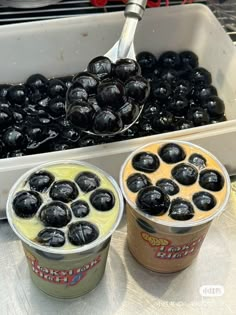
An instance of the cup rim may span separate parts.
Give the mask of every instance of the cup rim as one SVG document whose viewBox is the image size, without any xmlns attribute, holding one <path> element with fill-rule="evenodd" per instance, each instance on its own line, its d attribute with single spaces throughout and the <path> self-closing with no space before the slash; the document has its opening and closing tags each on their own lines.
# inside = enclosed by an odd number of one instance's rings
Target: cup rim
<svg viewBox="0 0 236 315">
<path fill-rule="evenodd" d="M 63 255 L 74 254 L 78 254 L 87 252 L 96 248 L 104 242 L 110 237 L 116 229 L 120 222 L 123 214 L 124 208 L 124 201 L 122 193 L 118 184 L 112 176 L 105 171 L 94 165 L 83 161 L 75 160 L 71 160 L 59 160 L 51 162 L 47 162 L 39 165 L 29 170 L 19 177 L 15 183 L 12 187 L 9 192 L 7 201 L 6 206 L 6 212 L 8 221 L 14 233 L 18 236 L 20 240 L 29 246 L 41 251 L 48 253 Z M 43 168 L 58 164 L 74 164 L 78 165 L 85 166 L 92 169 L 97 171 L 106 176 L 106 178 L 110 181 L 118 195 L 119 205 L 118 215 L 115 222 L 112 227 L 110 231 L 105 235 L 88 244 L 72 249 L 63 249 L 51 247 L 47 247 L 36 243 L 29 239 L 19 232 L 13 222 L 13 218 L 12 200 L 17 187 L 21 183 L 29 177 L 33 173 Z"/>
<path fill-rule="evenodd" d="M 192 227 L 201 225 L 213 220 L 213 219 L 221 214 L 225 208 L 228 202 L 230 196 L 231 186 L 229 175 L 225 167 L 212 153 L 198 145 L 191 142 L 180 140 L 170 139 L 168 140 L 162 140 L 149 143 L 139 147 L 130 154 L 128 156 L 123 163 L 120 170 L 119 179 L 120 187 L 123 195 L 126 201 L 129 205 L 135 211 L 140 215 L 145 218 L 157 224 L 170 227 Z M 160 219 L 156 216 L 153 216 L 145 213 L 138 209 L 137 205 L 130 201 L 124 190 L 123 177 L 124 170 L 128 162 L 135 154 L 139 152 L 143 149 L 151 145 L 162 144 L 169 143 L 184 144 L 201 150 L 212 158 L 217 162 L 220 167 L 225 178 L 226 189 L 226 193 L 224 201 L 218 211 L 212 215 L 208 217 L 195 222 L 187 221 L 178 221 L 176 220 L 172 222 L 170 221 L 165 221 Z"/>
</svg>

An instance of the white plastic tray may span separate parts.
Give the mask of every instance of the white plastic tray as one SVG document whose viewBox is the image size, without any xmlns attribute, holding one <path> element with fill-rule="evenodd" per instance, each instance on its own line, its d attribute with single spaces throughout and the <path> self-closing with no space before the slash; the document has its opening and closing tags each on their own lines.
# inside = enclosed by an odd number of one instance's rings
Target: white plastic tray
<svg viewBox="0 0 236 315">
<path fill-rule="evenodd" d="M 155 140 L 176 138 L 192 141 L 206 148 L 218 157 L 225 165 L 231 174 L 236 173 L 236 148 L 234 144 L 236 133 L 236 53 L 232 42 L 210 10 L 206 6 L 196 4 L 192 5 L 152 9 L 146 11 L 143 19 L 138 28 L 135 41 L 136 53 L 145 50 L 153 52 L 157 55 L 166 50 L 172 50 L 179 51 L 187 49 L 193 50 L 199 57 L 200 64 L 212 73 L 213 83 L 226 104 L 226 113 L 228 121 L 217 124 L 180 131 L 109 144 L 70 150 L 62 152 L 48 153 L 0 160 L 0 218 L 5 215 L 5 205 L 9 189 L 18 177 L 29 168 L 43 162 L 59 159 L 78 159 L 88 161 L 104 169 L 116 178 L 118 177 L 120 166 L 128 154 L 139 146 Z M 95 56 L 104 54 L 116 41 L 121 31 L 124 18 L 123 12 L 102 15 L 84 16 L 56 20 L 5 26 L 0 27 L 0 42 L 2 43 L 0 53 L 0 83 L 10 82 L 14 83 L 23 81 L 30 75 L 34 73 L 41 73 L 48 77 L 65 75 L 78 72 L 86 67 L 88 61 Z"/>
</svg>

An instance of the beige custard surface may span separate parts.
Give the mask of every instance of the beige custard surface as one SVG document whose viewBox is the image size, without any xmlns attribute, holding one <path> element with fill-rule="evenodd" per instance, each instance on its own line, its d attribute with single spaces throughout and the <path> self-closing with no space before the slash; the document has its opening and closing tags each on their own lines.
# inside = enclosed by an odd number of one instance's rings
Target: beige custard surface
<svg viewBox="0 0 236 315">
<path fill-rule="evenodd" d="M 185 151 L 186 155 L 185 159 L 180 162 L 173 164 L 166 164 L 161 158 L 158 153 L 162 147 L 168 143 L 157 143 L 148 145 L 134 152 L 126 164 L 123 169 L 122 177 L 124 194 L 127 199 L 134 208 L 137 208 L 136 203 L 137 193 L 131 192 L 127 186 L 127 180 L 129 176 L 135 173 L 140 173 L 145 175 L 149 178 L 153 185 L 155 185 L 157 181 L 164 178 L 173 180 L 180 187 L 179 193 L 169 197 L 171 201 L 176 198 L 182 198 L 191 202 L 194 208 L 194 217 L 186 222 L 196 222 L 212 216 L 219 211 L 224 203 L 227 193 L 227 187 L 225 177 L 220 164 L 209 154 L 197 147 L 185 143 L 175 142 Z M 171 170 L 177 165 L 183 163 L 187 163 L 195 166 L 198 170 L 198 179 L 193 185 L 185 186 L 180 184 L 172 177 Z M 132 158 L 140 152 L 152 153 L 158 156 L 160 162 L 160 166 L 155 172 L 149 173 L 139 171 L 133 168 L 132 163 Z M 199 175 L 201 171 L 207 169 L 216 170 L 224 177 L 224 186 L 220 191 L 216 192 L 204 189 L 199 184 Z M 206 191 L 214 196 L 216 200 L 216 204 L 214 208 L 208 211 L 203 211 L 197 208 L 192 201 L 192 197 L 194 193 L 200 192 L 201 191 Z M 194 165 L 188 162 L 189 157 L 194 153 L 202 155 L 206 160 L 206 167 L 200 169 Z M 169 216 L 169 209 L 166 213 L 160 216 L 152 216 L 153 219 L 176 222 L 176 221 Z"/>
</svg>

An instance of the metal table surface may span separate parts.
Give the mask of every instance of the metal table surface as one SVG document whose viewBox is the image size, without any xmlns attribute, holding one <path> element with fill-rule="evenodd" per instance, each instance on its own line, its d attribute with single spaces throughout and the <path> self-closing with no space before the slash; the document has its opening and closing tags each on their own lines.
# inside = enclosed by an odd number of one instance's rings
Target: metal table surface
<svg viewBox="0 0 236 315">
<path fill-rule="evenodd" d="M 163 275 L 148 271 L 136 262 L 127 249 L 125 216 L 113 236 L 105 274 L 102 280 L 95 290 L 80 298 L 71 300 L 60 300 L 49 297 L 37 289 L 30 280 L 26 262 L 20 242 L 15 235 L 6 221 L 0 221 L 0 315 L 40 314 L 47 315 L 62 314 L 109 315 L 114 314 L 119 315 L 123 314 L 162 315 L 227 315 L 236 314 L 236 249 L 236 180 L 232 185 L 234 189 L 230 202 L 226 210 L 212 225 L 197 259 L 190 267 L 179 273 Z"/>
</svg>

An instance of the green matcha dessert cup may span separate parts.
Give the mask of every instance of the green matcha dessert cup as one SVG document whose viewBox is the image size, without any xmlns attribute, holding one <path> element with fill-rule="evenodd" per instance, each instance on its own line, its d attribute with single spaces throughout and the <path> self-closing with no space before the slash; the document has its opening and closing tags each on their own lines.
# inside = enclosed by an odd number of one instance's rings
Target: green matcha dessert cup
<svg viewBox="0 0 236 315">
<path fill-rule="evenodd" d="M 95 288 L 104 274 L 111 238 L 121 219 L 124 207 L 122 195 L 118 185 L 112 177 L 97 167 L 87 163 L 69 160 L 46 163 L 36 167 L 23 174 L 14 185 L 10 191 L 7 203 L 7 218 L 12 229 L 21 240 L 28 264 L 32 280 L 37 287 L 48 295 L 58 298 L 74 298 L 84 295 Z"/>
</svg>

